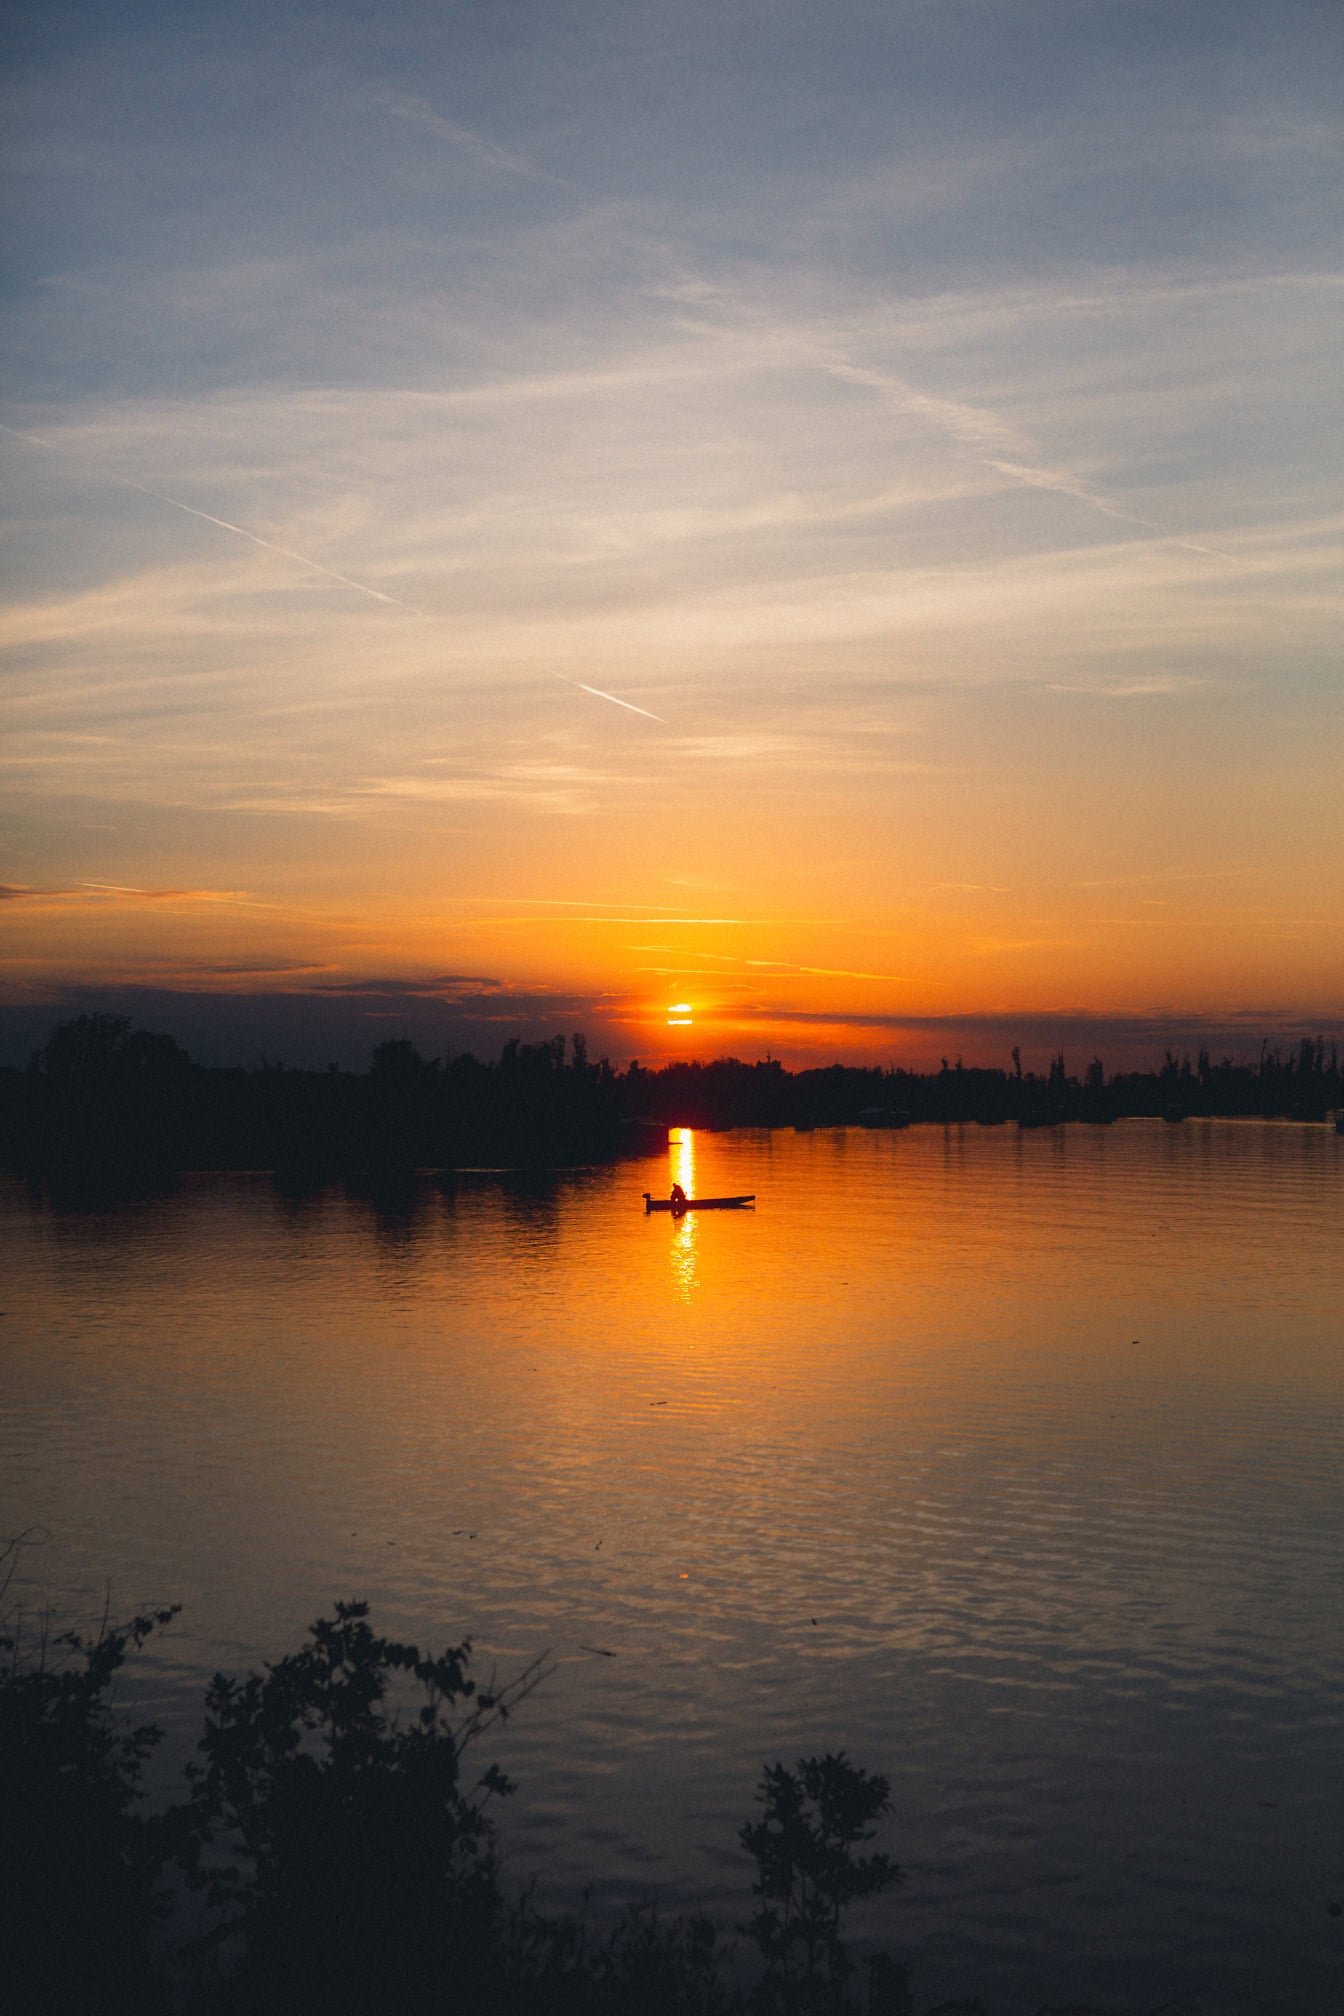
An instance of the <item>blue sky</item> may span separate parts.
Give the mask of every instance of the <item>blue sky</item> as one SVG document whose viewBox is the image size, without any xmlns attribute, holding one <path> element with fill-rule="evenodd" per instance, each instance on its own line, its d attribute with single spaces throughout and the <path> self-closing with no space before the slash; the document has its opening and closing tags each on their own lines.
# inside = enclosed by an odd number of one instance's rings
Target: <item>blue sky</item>
<svg viewBox="0 0 1344 2016">
<path fill-rule="evenodd" d="M 913 1057 L 942 1018 L 1091 1017 L 1098 1029 L 1344 1021 L 1340 820 L 1340 9 L 1049 0 L 970 4 L 630 4 L 16 9 L 8 94 L 3 659 L 2 1000 L 25 1013 L 131 987 L 254 996 L 469 975 L 500 1024 L 583 1014 L 617 1052 L 648 1051 L 671 999 L 694 999 L 698 1047 Z"/>
</svg>

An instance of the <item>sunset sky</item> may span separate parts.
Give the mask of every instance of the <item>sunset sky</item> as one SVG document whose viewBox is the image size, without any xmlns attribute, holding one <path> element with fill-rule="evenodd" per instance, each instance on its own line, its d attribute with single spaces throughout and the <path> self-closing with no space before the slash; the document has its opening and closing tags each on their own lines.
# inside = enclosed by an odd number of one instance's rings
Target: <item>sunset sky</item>
<svg viewBox="0 0 1344 2016">
<path fill-rule="evenodd" d="M 1253 1049 L 1262 1035 L 1344 1034 L 1340 212 L 1344 9 L 1319 0 L 389 0 L 389 4 L 42 4 L 14 9 L 6 120 L 7 304 L 0 444 L 5 491 L 0 773 L 0 1041 L 16 1063 L 54 1019 L 96 1005 L 173 1032 L 205 1061 L 366 1062 L 372 1042 L 407 1031 L 431 1054 L 581 1028 L 613 1058 L 772 1053 L 791 1063 L 1030 1059 L 1159 1057 L 1166 1042 Z"/>
</svg>

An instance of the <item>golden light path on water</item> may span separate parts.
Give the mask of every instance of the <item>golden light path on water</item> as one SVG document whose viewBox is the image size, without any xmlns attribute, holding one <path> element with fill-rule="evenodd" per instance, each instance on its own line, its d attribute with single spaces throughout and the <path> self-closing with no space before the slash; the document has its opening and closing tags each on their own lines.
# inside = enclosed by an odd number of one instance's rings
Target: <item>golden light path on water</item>
<svg viewBox="0 0 1344 2016">
<path fill-rule="evenodd" d="M 696 1269 L 697 1213 L 688 1210 L 677 1219 L 669 1250 L 676 1293 L 682 1302 L 690 1302 L 695 1290 Z M 676 1128 L 669 1132 L 669 1192 L 672 1183 L 679 1183 L 687 1197 L 693 1198 L 697 1195 L 695 1140 L 694 1129 Z"/>
</svg>

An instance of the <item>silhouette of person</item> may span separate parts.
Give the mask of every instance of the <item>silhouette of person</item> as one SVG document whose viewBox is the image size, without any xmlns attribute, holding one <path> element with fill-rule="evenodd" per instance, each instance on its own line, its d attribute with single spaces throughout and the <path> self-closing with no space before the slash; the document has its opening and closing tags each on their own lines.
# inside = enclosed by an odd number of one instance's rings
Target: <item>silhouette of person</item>
<svg viewBox="0 0 1344 2016">
<path fill-rule="evenodd" d="M 680 1183 L 673 1182 L 670 1195 L 671 1207 L 674 1215 L 679 1215 L 684 1212 L 687 1206 L 687 1198 L 684 1190 Z"/>
</svg>

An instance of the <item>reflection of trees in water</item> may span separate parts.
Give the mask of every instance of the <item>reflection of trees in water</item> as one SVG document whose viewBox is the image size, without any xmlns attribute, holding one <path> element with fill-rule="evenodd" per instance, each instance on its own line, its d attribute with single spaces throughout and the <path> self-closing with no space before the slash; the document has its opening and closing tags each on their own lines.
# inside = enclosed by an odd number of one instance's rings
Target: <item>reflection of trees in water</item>
<svg viewBox="0 0 1344 2016">
<path fill-rule="evenodd" d="M 491 1180 L 502 1205 L 502 1217 L 521 1250 L 550 1251 L 558 1245 L 566 1211 L 573 1204 L 600 1194 L 610 1186 L 610 1170 L 600 1169 L 554 1170 L 523 1169 L 497 1172 Z"/>
<path fill-rule="evenodd" d="M 413 1169 L 383 1168 L 346 1176 L 342 1188 L 361 1215 L 382 1251 L 406 1257 L 421 1244 L 426 1233 L 431 1193 L 423 1177 Z"/>
<path fill-rule="evenodd" d="M 290 1165 L 279 1166 L 272 1174 L 271 1187 L 275 1214 L 284 1228 L 294 1234 L 306 1234 L 320 1219 L 327 1204 L 330 1182 L 326 1173 L 309 1165 Z"/>
</svg>

